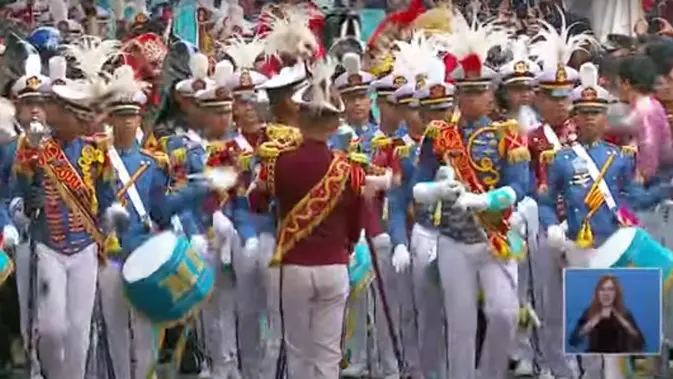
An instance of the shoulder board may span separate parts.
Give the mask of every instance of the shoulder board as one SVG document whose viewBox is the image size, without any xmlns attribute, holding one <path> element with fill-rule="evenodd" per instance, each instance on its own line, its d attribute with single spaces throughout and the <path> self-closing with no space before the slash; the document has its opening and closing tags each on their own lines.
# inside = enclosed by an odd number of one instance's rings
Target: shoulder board
<svg viewBox="0 0 673 379">
<path fill-rule="evenodd" d="M 166 153 L 168 152 L 168 145 L 170 138 L 170 136 L 163 136 L 158 139 L 158 145 L 162 152 Z"/>
<path fill-rule="evenodd" d="M 393 141 L 392 138 L 386 136 L 382 134 L 376 134 L 371 140 L 371 144 L 372 148 L 376 149 L 380 149 L 385 147 L 391 145 Z"/>
<path fill-rule="evenodd" d="M 367 154 L 353 152 L 348 154 L 348 159 L 352 162 L 364 165 L 368 164 L 368 159 L 366 155 Z"/>
<path fill-rule="evenodd" d="M 545 164 L 550 165 L 556 155 L 556 151 L 554 149 L 550 149 L 542 152 L 541 151 L 540 157 L 540 161 Z"/>
<path fill-rule="evenodd" d="M 271 140 L 279 140 L 283 141 L 295 139 L 300 137 L 301 133 L 298 129 L 294 127 L 281 124 L 268 124 L 265 129 L 266 136 Z"/>
<path fill-rule="evenodd" d="M 621 147 L 621 152 L 626 156 L 635 156 L 638 152 L 638 148 L 634 146 L 626 145 L 622 146 Z"/>
<path fill-rule="evenodd" d="M 103 133 L 96 133 L 96 134 L 89 136 L 82 137 L 85 142 L 93 145 L 99 149 L 106 151 L 110 145 L 111 139 L 107 134 Z"/>
<path fill-rule="evenodd" d="M 440 130 L 445 127 L 449 126 L 449 125 L 446 121 L 440 120 L 435 120 L 431 122 L 430 122 L 427 126 L 423 136 L 425 138 L 435 139 L 439 134 Z"/>
<path fill-rule="evenodd" d="M 140 149 L 141 153 L 155 160 L 155 161 L 159 167 L 166 171 L 170 168 L 170 161 L 168 155 L 162 152 L 158 151 L 154 151 L 146 149 Z"/>
</svg>

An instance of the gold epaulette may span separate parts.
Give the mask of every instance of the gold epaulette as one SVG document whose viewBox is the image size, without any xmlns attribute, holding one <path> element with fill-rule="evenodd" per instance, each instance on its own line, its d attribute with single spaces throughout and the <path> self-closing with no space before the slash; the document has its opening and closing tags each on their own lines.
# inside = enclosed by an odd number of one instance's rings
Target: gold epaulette
<svg viewBox="0 0 673 379">
<path fill-rule="evenodd" d="M 173 162 L 178 162 L 182 163 L 186 161 L 187 153 L 187 149 L 185 148 L 177 148 L 179 149 L 174 149 L 168 156 L 170 161 Z"/>
<path fill-rule="evenodd" d="M 545 164 L 549 166 L 552 162 L 557 152 L 553 149 L 549 149 L 542 152 L 541 151 L 540 157 L 540 161 Z"/>
<path fill-rule="evenodd" d="M 302 135 L 298 128 L 281 124 L 270 124 L 265 127 L 265 132 L 268 139 L 273 141 L 278 140 L 284 141 L 297 139 Z"/>
<path fill-rule="evenodd" d="M 440 130 L 444 127 L 448 125 L 445 121 L 439 120 L 434 120 L 429 123 L 426 128 L 423 136 L 424 138 L 428 138 L 434 140 L 439 134 Z"/>
<path fill-rule="evenodd" d="M 261 144 L 258 148 L 256 153 L 260 158 L 264 159 L 275 158 L 283 152 L 287 151 L 292 150 L 300 145 L 303 140 L 301 134 L 298 134 L 286 140 L 274 140 L 265 142 Z"/>
<path fill-rule="evenodd" d="M 366 165 L 368 164 L 368 160 L 367 155 L 363 153 L 352 152 L 348 154 L 348 158 L 351 162 L 360 164 L 361 165 Z"/>
<path fill-rule="evenodd" d="M 396 156 L 400 158 L 406 158 L 410 156 L 411 151 L 411 147 L 408 145 L 404 145 L 402 146 L 397 146 L 394 151 L 395 156 Z"/>
<path fill-rule="evenodd" d="M 638 151 L 638 148 L 634 146 L 628 145 L 623 145 L 625 146 L 621 146 L 621 151 L 623 155 L 630 157 L 632 157 L 636 155 Z"/>
<path fill-rule="evenodd" d="M 371 145 L 373 149 L 381 149 L 385 147 L 389 146 L 393 143 L 393 139 L 382 134 L 378 134 L 373 137 L 371 141 Z"/>
<path fill-rule="evenodd" d="M 170 137 L 171 136 L 163 136 L 158 139 L 158 146 L 161 150 L 162 151 L 166 153 L 168 152 L 168 144 Z"/>
<path fill-rule="evenodd" d="M 147 149 L 140 149 L 141 153 L 142 153 L 154 159 L 158 166 L 164 171 L 168 172 L 170 167 L 170 160 L 167 154 L 160 151 L 155 151 Z"/>
<path fill-rule="evenodd" d="M 520 130 L 517 120 L 513 119 L 509 119 L 502 121 L 496 121 L 492 122 L 492 126 L 496 127 L 503 135 L 518 135 Z"/>
</svg>

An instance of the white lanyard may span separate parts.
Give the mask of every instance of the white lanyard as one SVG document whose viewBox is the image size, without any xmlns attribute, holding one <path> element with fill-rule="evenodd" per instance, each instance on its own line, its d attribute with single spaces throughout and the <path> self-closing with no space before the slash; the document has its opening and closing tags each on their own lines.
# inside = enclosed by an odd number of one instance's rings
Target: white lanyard
<svg viewBox="0 0 673 379">
<path fill-rule="evenodd" d="M 130 182 L 131 178 L 121 158 L 115 148 L 111 146 L 108 150 L 112 165 L 124 187 Z M 141 220 L 146 219 L 147 213 L 141 200 L 134 183 L 132 183 L 128 188 L 127 193 L 133 205 Z"/>
<path fill-rule="evenodd" d="M 577 155 L 582 159 L 586 161 L 589 174 L 595 183 L 600 174 L 601 173 L 593 160 L 588 153 L 580 143 L 576 143 L 572 145 L 572 148 Z M 613 211 L 617 210 L 616 202 L 607 184 L 603 177 L 598 184 L 598 189 L 600 190 L 604 197 L 605 202 L 609 209 Z"/>
<path fill-rule="evenodd" d="M 545 124 L 541 127 L 543 127 L 543 131 L 545 136 L 549 142 L 550 143 L 551 143 L 555 151 L 560 149 L 562 146 L 558 137 L 549 124 Z"/>
</svg>

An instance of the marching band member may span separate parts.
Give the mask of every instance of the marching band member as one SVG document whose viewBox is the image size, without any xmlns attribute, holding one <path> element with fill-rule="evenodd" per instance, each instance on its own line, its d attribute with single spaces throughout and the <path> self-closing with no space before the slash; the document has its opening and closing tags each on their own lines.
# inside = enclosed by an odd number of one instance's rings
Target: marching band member
<svg viewBox="0 0 673 379">
<path fill-rule="evenodd" d="M 402 171 L 402 184 L 399 189 L 392 189 L 390 196 L 390 227 L 394 250 L 393 256 L 401 254 L 397 251 L 408 247 L 411 251 L 413 300 L 417 320 L 420 352 L 420 364 L 425 378 L 446 378 L 446 353 L 445 338 L 437 332 L 444 329 L 444 322 L 441 289 L 439 284 L 436 264 L 438 231 L 433 221 L 433 207 L 413 202 L 413 179 L 420 150 L 420 146 L 425 127 L 435 120 L 449 120 L 453 111 L 453 99 L 454 87 L 444 82 L 444 68 L 441 64 L 441 75 L 434 78 L 430 77 L 427 82 L 415 91 L 413 95 L 421 120 L 422 129 L 416 128 L 417 122 L 409 122 L 408 133 L 401 138 L 403 143 L 394 150 L 398 157 Z M 413 225 L 410 238 L 407 237 L 407 222 L 409 207 L 413 209 Z"/>
<path fill-rule="evenodd" d="M 541 123 L 527 135 L 532 160 L 531 169 L 535 179 L 533 191 L 538 198 L 540 193 L 545 193 L 548 185 L 549 151 L 558 151 L 564 146 L 573 142 L 576 137 L 575 128 L 569 113 L 570 105 L 569 96 L 579 78 L 577 71 L 568 65 L 573 53 L 588 44 L 594 43 L 592 37 L 585 33 L 566 38 L 569 28 L 563 20 L 563 28 L 559 31 L 540 20 L 541 34 L 545 36 L 545 40 L 531 44 L 529 54 L 535 55 L 542 61 L 543 69 L 535 78 L 539 88 L 533 102 Z M 559 256 L 547 242 L 546 230 L 542 230 L 539 244 L 540 254 L 532 255 L 534 274 L 543 288 L 541 298 L 543 302 L 541 312 L 544 316 L 545 325 L 540 336 L 540 347 L 552 374 L 558 377 L 574 377 L 574 367 L 563 353 L 563 331 L 562 304 L 553 300 L 562 294 L 562 266 L 559 260 L 553 258 Z M 564 217 L 563 199 L 558 198 L 558 216 L 562 221 Z M 543 270 L 540 275 L 535 275 L 539 270 Z"/>
<path fill-rule="evenodd" d="M 372 140 L 379 127 L 369 120 L 369 114 L 371 106 L 371 100 L 369 97 L 369 86 L 375 78 L 372 74 L 366 72 L 361 69 L 361 57 L 356 53 L 350 52 L 343 55 L 341 62 L 346 71 L 337 77 L 334 82 L 344 101 L 345 107 L 345 122 L 348 127 L 348 133 L 343 133 L 339 132 L 332 137 L 332 145 L 340 145 L 344 151 L 348 151 L 352 140 L 356 139 L 361 152 L 369 156 L 372 154 Z M 354 130 L 354 134 L 349 132 Z"/>
<path fill-rule="evenodd" d="M 271 264 L 281 265 L 281 314 L 283 318 L 285 345 L 287 349 L 288 377 L 297 378 L 335 379 L 339 377 L 339 363 L 342 357 L 340 346 L 343 318 L 348 290 L 348 254 L 359 237 L 362 226 L 360 221 L 364 205 L 360 197 L 366 174 L 357 166 L 353 166 L 343 154 L 328 150 L 327 141 L 339 126 L 339 116 L 345 106 L 330 83 L 335 64 L 320 61 L 312 67 L 312 83 L 299 89 L 292 97 L 302 108 L 297 125 L 303 133 L 284 142 L 278 141 L 264 144 L 259 152 L 265 158 L 259 177 L 258 188 L 267 192 L 277 200 L 281 221 L 278 233 L 277 246 Z M 304 215 L 308 215 L 309 224 L 303 223 Z M 328 191 L 327 197 L 321 191 Z"/>
<path fill-rule="evenodd" d="M 539 126 L 539 122 L 531 107 L 534 95 L 534 80 L 541 70 L 537 64 L 528 59 L 528 47 L 524 40 L 518 39 L 511 42 L 512 59 L 503 65 L 499 70 L 502 80 L 499 90 L 503 96 L 505 119 L 517 119 L 523 134 Z M 538 214 L 536 202 L 530 197 L 526 197 L 517 208 L 517 216 L 524 225 L 523 235 L 527 238 L 529 253 L 519 266 L 519 295 L 522 312 L 529 312 L 530 303 L 535 306 L 542 305 L 542 289 L 537 282 L 547 275 L 531 275 L 531 271 L 544 267 L 539 265 L 539 255 L 537 251 Z M 539 361 L 536 346 L 531 346 L 531 338 L 538 338 L 525 330 L 519 330 L 517 334 L 517 343 L 511 357 L 518 362 L 514 372 L 518 376 L 528 376 L 534 374 L 534 363 L 540 365 L 545 363 Z M 543 375 L 550 376 L 546 367 L 541 369 Z M 520 326 L 527 328 L 523 319 L 520 314 Z M 533 158 L 532 147 L 530 147 Z"/>
<path fill-rule="evenodd" d="M 280 333 L 281 329 L 278 298 L 278 274 L 268 267 L 275 245 L 275 223 L 269 209 L 260 209 L 250 214 L 259 235 L 259 248 L 256 254 L 238 256 L 234 265 L 236 278 L 239 344 L 242 372 L 244 378 L 269 378 L 274 375 L 280 347 Z M 253 157 L 258 147 L 270 138 L 257 113 L 258 96 L 255 89 L 269 79 L 253 69 L 255 63 L 263 52 L 264 46 L 260 40 L 254 39 L 247 44 L 240 36 L 229 41 L 225 52 L 233 61 L 236 69 L 229 82 L 233 98 L 233 116 L 238 130 L 232 130 L 230 135 L 239 154 L 244 183 L 247 189 L 251 185 L 256 169 Z M 269 344 L 270 348 L 265 357 L 260 319 L 265 315 L 271 332 Z"/>
<path fill-rule="evenodd" d="M 296 128 L 297 120 L 299 116 L 299 111 L 298 107 L 291 99 L 294 92 L 299 87 L 304 84 L 307 78 L 305 62 L 299 61 L 292 66 L 283 67 L 280 72 L 261 85 L 260 84 L 259 89 L 265 91 L 269 100 L 269 103 L 274 120 L 266 128 L 271 128 L 270 132 L 275 133 L 276 131 L 287 130 L 288 127 L 292 128 Z"/>
<path fill-rule="evenodd" d="M 58 86 L 53 86 L 52 90 L 62 107 L 62 124 L 52 124 L 53 136 L 48 138 L 44 126 L 35 123 L 19 141 L 15 166 L 18 184 L 18 193 L 26 202 L 26 214 L 33 218 L 31 235 L 36 243 L 35 249 L 39 257 L 38 268 L 41 283 L 38 308 L 40 355 L 43 368 L 50 378 L 83 378 L 89 342 L 89 332 L 96 288 L 98 247 L 103 245 L 104 237 L 97 226 L 98 215 L 109 206 L 104 200 L 113 198 L 112 179 L 114 175 L 108 159 L 105 139 L 78 137 L 78 128 L 94 119 L 93 105 L 97 95 L 97 84 L 89 78 Z M 72 179 L 66 181 L 58 179 L 66 176 Z"/>
<path fill-rule="evenodd" d="M 600 245 L 621 227 L 634 225 L 636 220 L 626 207 L 637 210 L 646 208 L 672 196 L 670 183 L 663 183 L 646 189 L 635 180 L 634 148 L 628 146 L 620 147 L 602 141 L 601 137 L 607 127 L 607 107 L 610 93 L 598 85 L 597 67 L 590 63 L 585 63 L 580 69 L 581 85 L 573 90 L 570 97 L 573 103 L 573 120 L 577 128 L 577 141 L 556 151 L 548 150 L 551 156 L 546 191 L 539 196 L 540 220 L 547 232 L 548 244 L 559 252 L 565 251 L 565 257 L 573 267 L 587 265 L 587 255 L 583 251 Z M 604 363 L 600 357 L 583 357 L 582 364 L 586 377 L 601 377 Z M 557 209 L 557 200 L 560 195 L 564 198 L 564 209 L 567 220 L 567 233 L 560 224 Z M 623 203 L 624 199 L 629 199 L 629 205 Z"/>
<path fill-rule="evenodd" d="M 151 236 L 154 231 L 170 227 L 170 216 L 203 200 L 208 190 L 205 186 L 192 186 L 166 196 L 168 183 L 168 159 L 164 154 L 140 149 L 136 133 L 142 122 L 140 110 L 147 100 L 143 92 L 143 83 L 136 81 L 134 70 L 125 64 L 116 69 L 104 100 L 107 118 L 113 129 L 113 146 L 108 147 L 108 153 L 117 178 L 115 197 L 107 202 L 116 202 L 116 206 L 110 207 L 106 213 L 107 226 L 114 234 L 107 239 L 108 254 L 112 255 L 107 266 L 100 270 L 101 293 L 109 347 L 116 379 L 146 376 L 156 356 L 152 326 L 145 317 L 128 308 L 123 292 L 120 269 L 125 258 Z M 130 361 L 132 355 L 135 359 L 135 368 Z"/>
<path fill-rule="evenodd" d="M 210 237 L 206 252 L 201 252 L 217 270 L 216 284 L 217 288 L 210 303 L 204 307 L 204 323 L 207 333 L 206 340 L 208 353 L 212 361 L 212 374 L 213 378 L 226 377 L 239 378 L 238 365 L 238 335 L 236 331 L 236 289 L 234 279 L 237 265 L 243 265 L 258 253 L 259 245 L 256 228 L 250 216 L 250 210 L 246 196 L 247 189 L 241 182 L 233 189 L 225 193 L 216 193 L 194 212 L 201 233 Z M 231 167 L 240 172 L 240 151 L 235 141 L 229 137 L 232 132 L 232 97 L 230 87 L 234 66 L 226 60 L 217 64 L 209 85 L 195 94 L 198 106 L 203 114 L 204 127 L 201 143 L 206 152 L 204 156 L 206 170 L 219 167 Z M 259 318 L 255 326 L 259 327 Z"/>
<path fill-rule="evenodd" d="M 508 353 L 514 341 L 516 320 L 518 312 L 517 261 L 523 258 L 525 245 L 520 235 L 510 230 L 508 219 L 513 206 L 528 193 L 528 167 L 530 155 L 516 121 L 494 122 L 488 117 L 492 112 L 493 96 L 492 81 L 496 73 L 484 64 L 487 52 L 491 47 L 503 45 L 508 39 L 507 33 L 491 25 L 474 22 L 472 27 L 464 20 L 465 29 L 459 27 L 449 38 L 449 52 L 459 60 L 459 66 L 453 74 L 458 90 L 458 104 L 461 114 L 457 122 L 434 121 L 428 128 L 422 144 L 413 197 L 421 203 L 432 204 L 438 201 L 442 215 L 437 256 L 443 292 L 447 327 L 447 342 L 449 365 L 449 378 L 503 378 L 507 371 Z M 475 341 L 477 322 L 477 299 L 480 285 L 484 293 L 484 308 L 488 324 L 477 377 L 474 366 L 476 345 Z M 443 164 L 451 166 L 456 170 L 454 179 L 452 170 L 439 167 Z"/>
</svg>

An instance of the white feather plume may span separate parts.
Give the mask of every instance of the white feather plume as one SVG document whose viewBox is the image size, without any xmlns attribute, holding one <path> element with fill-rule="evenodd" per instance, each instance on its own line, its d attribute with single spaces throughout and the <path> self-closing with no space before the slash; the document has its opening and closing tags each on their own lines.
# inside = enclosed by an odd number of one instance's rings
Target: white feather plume
<svg viewBox="0 0 673 379">
<path fill-rule="evenodd" d="M 317 61 L 311 65 L 311 79 L 310 88 L 312 96 L 309 106 L 318 109 L 324 107 L 324 104 L 331 104 L 332 96 L 332 78 L 337 66 L 337 61 L 331 57 L 327 57 L 327 58 Z"/>
<path fill-rule="evenodd" d="M 542 61 L 545 68 L 568 64 L 574 52 L 580 50 L 585 51 L 586 45 L 598 45 L 598 41 L 588 32 L 579 33 L 571 36 L 571 31 L 578 23 L 567 25 L 565 17 L 562 11 L 558 9 L 561 20 L 561 27 L 559 31 L 551 24 L 539 18 L 540 30 L 537 35 L 532 38 L 533 42 L 530 46 L 530 55 L 538 57 Z"/>
<path fill-rule="evenodd" d="M 66 78 L 67 66 L 67 62 L 65 58 L 61 56 L 53 56 L 49 61 L 49 76 L 51 80 L 63 79 Z"/>
<path fill-rule="evenodd" d="M 40 75 L 42 67 L 40 55 L 36 54 L 31 54 L 27 56 L 25 63 L 25 72 L 27 76 L 36 76 Z"/>
<path fill-rule="evenodd" d="M 86 79 L 91 80 L 98 78 L 103 74 L 102 69 L 105 64 L 120 54 L 120 42 L 115 40 L 103 40 L 99 37 L 93 36 L 84 36 L 71 44 L 65 46 L 65 56 L 73 58 L 75 67 L 81 70 Z"/>
<path fill-rule="evenodd" d="M 217 63 L 213 77 L 213 79 L 218 89 L 219 88 L 226 86 L 227 81 L 230 79 L 234 71 L 233 65 L 227 60 L 225 60 Z"/>
<path fill-rule="evenodd" d="M 51 0 L 49 6 L 49 11 L 54 22 L 57 23 L 68 19 L 68 6 L 65 0 Z"/>
<path fill-rule="evenodd" d="M 427 75 L 430 68 L 429 66 L 433 60 L 437 58 L 438 51 L 437 46 L 430 41 L 422 31 L 416 31 L 409 42 L 401 41 L 396 41 L 395 44 L 398 50 L 394 53 L 395 61 L 393 68 L 393 72 L 398 75 L 410 76 Z"/>
<path fill-rule="evenodd" d="M 147 14 L 148 14 L 147 5 L 147 1 L 145 0 L 134 0 L 134 4 L 133 6 L 136 14 L 142 13 Z"/>
<path fill-rule="evenodd" d="M 207 56 L 201 53 L 197 53 L 190 57 L 189 65 L 192 75 L 196 79 L 201 79 L 201 80 L 205 79 L 208 75 L 209 62 Z"/>
<path fill-rule="evenodd" d="M 360 57 L 357 53 L 349 52 L 343 55 L 342 60 L 342 65 L 346 70 L 350 74 L 356 74 L 360 72 L 361 68 L 361 61 Z"/>
<path fill-rule="evenodd" d="M 116 20 L 123 20 L 124 18 L 125 0 L 114 0 L 112 6 L 111 5 L 113 15 Z"/>
<path fill-rule="evenodd" d="M 598 88 L 598 69 L 592 62 L 588 62 L 583 64 L 580 68 L 579 72 L 581 87 L 586 88 L 590 87 L 593 88 Z"/>
<path fill-rule="evenodd" d="M 510 50 L 512 54 L 512 60 L 516 61 L 528 59 L 529 53 L 528 42 L 524 39 L 520 38 L 516 38 L 511 41 Z"/>
<path fill-rule="evenodd" d="M 508 46 L 510 37 L 513 31 L 497 23 L 496 19 L 488 20 L 484 22 L 479 22 L 475 16 L 470 24 L 458 10 L 453 10 L 452 26 L 453 32 L 449 34 L 448 33 L 436 34 L 430 37 L 432 42 L 441 48 L 441 50 L 446 51 L 450 53 L 460 60 L 471 54 L 477 55 L 480 59 L 482 63 L 486 61 L 489 51 L 493 48 L 499 46 Z"/>
<path fill-rule="evenodd" d="M 225 53 L 232 58 L 238 69 L 252 69 L 259 56 L 264 52 L 264 42 L 257 38 L 254 39 L 248 43 L 241 36 L 235 36 L 229 40 L 228 44 L 225 48 Z"/>
<path fill-rule="evenodd" d="M 283 9 L 284 15 L 280 17 L 273 14 L 269 13 L 269 23 L 270 31 L 265 38 L 266 45 L 265 50 L 267 56 L 275 56 L 286 55 L 297 58 L 302 57 L 306 58 L 306 55 L 312 55 L 318 48 L 318 42 L 315 36 L 309 27 L 309 23 L 311 18 L 310 12 L 306 6 L 291 6 Z"/>
<path fill-rule="evenodd" d="M 132 67 L 127 65 L 123 65 L 115 69 L 112 79 L 107 88 L 108 94 L 113 101 L 133 101 L 133 100 L 139 92 L 143 91 L 149 88 L 149 83 L 135 79 L 135 74 Z"/>
</svg>

